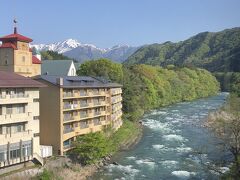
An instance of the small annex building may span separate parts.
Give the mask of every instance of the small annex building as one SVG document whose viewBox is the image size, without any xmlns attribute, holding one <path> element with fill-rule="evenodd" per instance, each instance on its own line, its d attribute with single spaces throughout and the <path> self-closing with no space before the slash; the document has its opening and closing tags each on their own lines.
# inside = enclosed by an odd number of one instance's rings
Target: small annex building
<svg viewBox="0 0 240 180">
<path fill-rule="evenodd" d="M 56 75 L 63 76 L 76 76 L 76 68 L 74 62 L 71 60 L 43 60 L 42 62 L 41 71 L 41 75 L 49 75 L 58 76 Z"/>
</svg>

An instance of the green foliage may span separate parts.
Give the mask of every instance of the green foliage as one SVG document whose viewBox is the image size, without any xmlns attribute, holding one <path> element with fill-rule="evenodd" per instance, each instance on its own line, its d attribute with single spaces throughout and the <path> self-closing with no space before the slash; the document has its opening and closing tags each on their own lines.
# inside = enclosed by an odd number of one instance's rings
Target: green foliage
<svg viewBox="0 0 240 180">
<path fill-rule="evenodd" d="M 42 51 L 41 54 L 43 60 L 72 60 L 72 59 L 68 57 L 58 53 L 54 51 L 49 51 L 50 50 L 46 51 Z"/>
<path fill-rule="evenodd" d="M 177 66 L 196 67 L 204 68 L 212 72 L 222 71 L 224 72 L 228 71 L 239 72 L 240 70 L 240 28 L 232 28 L 234 29 L 229 29 L 216 33 L 211 33 L 207 32 L 201 33 L 186 40 L 176 43 L 168 42 L 161 44 L 156 44 L 148 45 L 143 47 L 138 50 L 123 63 L 127 65 L 137 64 L 141 64 L 158 65 L 165 66 L 173 64 Z"/>
<path fill-rule="evenodd" d="M 124 120 L 123 123 L 123 125 L 115 132 L 109 137 L 108 142 L 110 149 L 111 152 L 114 152 L 118 150 L 120 146 L 121 146 L 132 137 L 136 137 L 139 133 L 140 130 L 139 127 L 137 127 L 136 123 L 130 122 L 132 121 Z"/>
<path fill-rule="evenodd" d="M 53 172 L 49 171 L 46 169 L 44 169 L 42 173 L 37 176 L 36 179 L 43 180 L 53 180 L 54 179 L 54 175 Z"/>
<path fill-rule="evenodd" d="M 123 78 L 122 64 L 114 63 L 113 62 L 107 59 L 100 59 L 98 60 L 86 61 L 86 62 L 82 64 L 77 72 L 78 75 L 87 75 L 97 77 L 103 77 L 108 80 L 121 83 Z"/>
<path fill-rule="evenodd" d="M 75 142 L 74 144 L 75 148 L 73 151 L 78 157 L 79 155 L 79 160 L 84 164 L 90 164 L 94 163 L 99 160 L 105 156 L 110 152 L 109 149 L 109 145 L 106 137 L 102 132 L 98 132 L 96 133 L 90 133 L 83 136 L 79 136 Z"/>
<path fill-rule="evenodd" d="M 221 86 L 221 89 L 224 91 L 229 91 L 236 94 L 240 97 L 240 73 L 238 72 L 226 72 L 228 73 L 220 72 L 216 72 L 218 73 L 214 73 L 214 74 L 219 82 L 220 82 Z"/>
<path fill-rule="evenodd" d="M 219 89 L 219 85 L 215 77 L 211 75 L 208 71 L 201 69 L 180 68 L 170 65 L 167 70 L 158 66 L 142 65 L 123 66 L 105 59 L 99 59 L 101 60 L 90 61 L 83 63 L 78 72 L 79 75 L 102 76 L 110 80 L 122 83 L 123 85 L 123 110 L 127 119 L 134 120 L 138 120 L 142 116 L 145 111 L 162 106 L 164 106 L 178 102 L 192 100 L 198 98 L 210 96 L 216 94 Z"/>
</svg>

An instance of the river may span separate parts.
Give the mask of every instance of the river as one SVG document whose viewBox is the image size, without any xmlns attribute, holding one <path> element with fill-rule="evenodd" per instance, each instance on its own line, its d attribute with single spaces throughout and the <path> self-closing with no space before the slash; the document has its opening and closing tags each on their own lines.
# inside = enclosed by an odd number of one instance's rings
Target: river
<svg viewBox="0 0 240 180">
<path fill-rule="evenodd" d="M 197 100 L 189 102 L 180 103 L 156 110 L 154 110 L 144 115 L 142 119 L 144 126 L 144 134 L 139 144 L 132 149 L 128 151 L 118 153 L 114 158 L 118 165 L 111 164 L 105 167 L 99 172 L 95 174 L 92 178 L 97 179 L 109 180 L 116 179 L 128 180 L 132 179 L 143 180 L 151 180 L 165 179 L 169 180 L 174 179 L 218 179 L 219 175 L 214 169 L 213 167 L 221 167 L 220 170 L 223 171 L 227 170 L 228 161 L 231 159 L 231 154 L 220 146 L 222 142 L 212 134 L 210 130 L 202 126 L 207 117 L 208 113 L 217 109 L 224 103 L 228 94 L 226 93 L 220 93 L 219 95 L 212 97 Z"/>
</svg>

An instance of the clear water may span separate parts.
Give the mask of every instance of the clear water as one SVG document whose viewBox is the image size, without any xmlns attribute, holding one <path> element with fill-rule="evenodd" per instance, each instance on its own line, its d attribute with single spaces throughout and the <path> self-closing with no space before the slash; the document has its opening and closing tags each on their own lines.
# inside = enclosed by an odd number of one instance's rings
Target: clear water
<svg viewBox="0 0 240 180">
<path fill-rule="evenodd" d="M 153 180 L 164 179 L 219 179 L 219 174 L 209 168 L 215 166 L 222 166 L 221 170 L 226 170 L 227 162 L 231 158 L 230 154 L 219 146 L 222 142 L 207 129 L 202 126 L 203 123 L 209 112 L 218 109 L 225 101 L 228 94 L 226 93 L 222 93 L 217 96 L 212 97 L 189 102 L 180 103 L 164 108 L 152 111 L 144 116 L 142 120 L 144 125 L 144 134 L 140 143 L 131 150 L 119 153 L 114 159 L 119 165 L 110 164 L 102 170 L 94 175 L 91 179 L 102 179 L 106 180 L 119 179 L 144 179 Z M 223 162 L 223 160 L 227 161 L 223 164 L 218 164 Z"/>
</svg>

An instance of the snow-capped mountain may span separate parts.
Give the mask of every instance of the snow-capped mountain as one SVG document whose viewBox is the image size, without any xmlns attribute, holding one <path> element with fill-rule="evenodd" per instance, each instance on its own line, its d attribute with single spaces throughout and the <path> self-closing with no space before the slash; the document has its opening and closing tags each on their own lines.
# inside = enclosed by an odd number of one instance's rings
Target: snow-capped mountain
<svg viewBox="0 0 240 180">
<path fill-rule="evenodd" d="M 55 51 L 71 58 L 75 59 L 80 62 L 85 62 L 83 61 L 101 58 L 106 58 L 111 59 L 118 62 L 122 62 L 125 60 L 139 48 L 137 47 L 133 47 L 126 45 L 118 45 L 114 46 L 111 48 L 107 48 L 105 49 L 99 48 L 92 44 L 83 44 L 74 39 L 67 39 L 67 40 L 60 42 L 49 44 L 37 44 L 31 45 L 31 47 L 35 47 L 37 50 L 42 51 L 50 50 Z"/>
<path fill-rule="evenodd" d="M 64 53 L 73 49 L 81 45 L 77 40 L 71 39 L 67 39 L 67 40 L 60 42 L 49 44 L 44 44 L 32 45 L 33 48 L 34 46 L 37 50 L 42 51 L 50 50 L 55 51 L 59 53 Z"/>
</svg>

